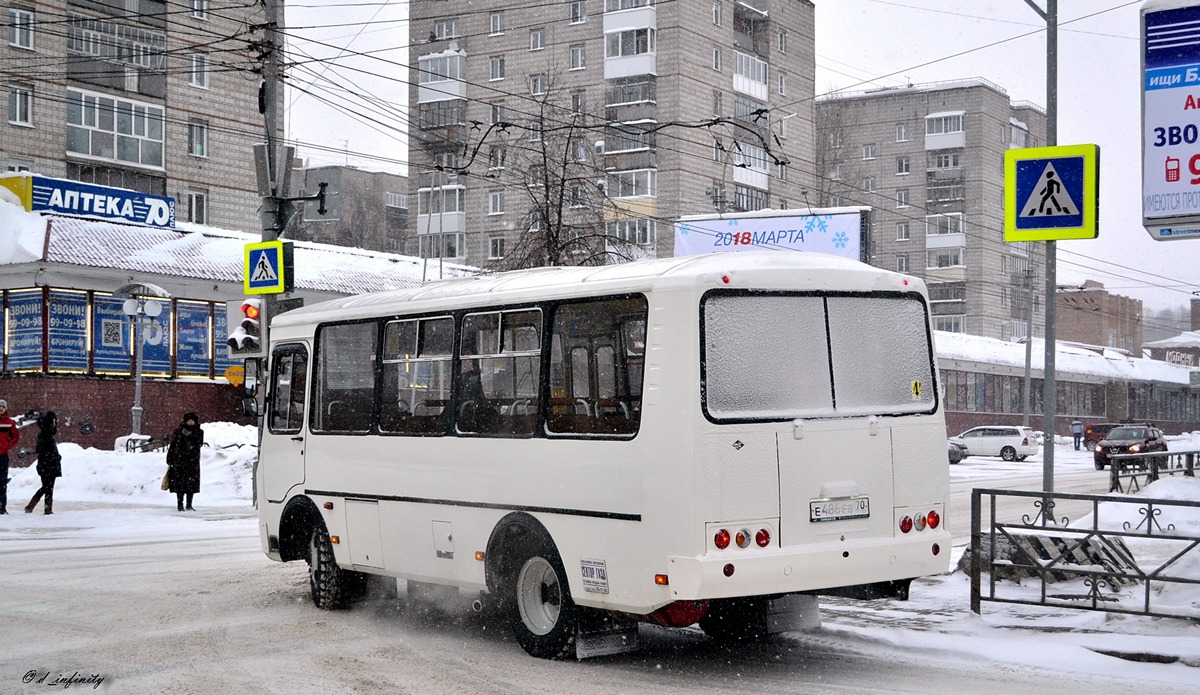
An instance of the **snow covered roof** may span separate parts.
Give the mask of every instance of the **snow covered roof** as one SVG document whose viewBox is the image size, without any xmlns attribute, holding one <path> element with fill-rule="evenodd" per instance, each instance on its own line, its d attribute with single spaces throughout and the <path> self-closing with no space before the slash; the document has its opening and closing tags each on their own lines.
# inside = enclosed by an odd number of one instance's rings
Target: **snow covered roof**
<svg viewBox="0 0 1200 695">
<path fill-rule="evenodd" d="M 1144 343 L 1143 347 L 1150 348 L 1200 348 L 1200 331 L 1187 331 L 1173 337 L 1153 342 Z"/>
<path fill-rule="evenodd" d="M 131 226 L 70 217 L 44 217 L 5 202 L 0 204 L 0 266 L 42 261 L 235 283 L 243 282 L 245 244 L 261 241 L 260 235 L 181 223 L 177 230 Z M 456 264 L 429 263 L 420 258 L 296 240 L 294 247 L 296 288 L 344 294 L 355 294 L 420 286 L 425 278 L 455 277 L 477 273 L 477 269 Z"/>
<path fill-rule="evenodd" d="M 1124 379 L 1138 381 L 1157 381 L 1188 385 L 1191 370 L 1187 367 L 1156 360 L 1132 357 L 1107 349 L 1102 355 L 1094 351 L 1059 342 L 1055 359 L 1056 374 L 1072 374 L 1107 379 Z M 965 334 L 935 331 L 936 350 L 942 368 L 946 368 L 951 360 L 1024 368 L 1026 348 L 1024 344 Z M 1044 364 L 1044 341 L 1034 338 L 1031 357 L 1031 369 L 1040 373 Z"/>
</svg>

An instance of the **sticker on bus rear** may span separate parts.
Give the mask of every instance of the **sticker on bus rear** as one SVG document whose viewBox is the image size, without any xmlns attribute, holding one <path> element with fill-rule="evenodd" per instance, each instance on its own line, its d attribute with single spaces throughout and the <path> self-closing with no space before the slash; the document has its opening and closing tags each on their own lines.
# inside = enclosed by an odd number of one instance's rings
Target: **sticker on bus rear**
<svg viewBox="0 0 1200 695">
<path fill-rule="evenodd" d="M 601 560 L 581 558 L 581 572 L 585 591 L 605 594 L 609 593 L 609 588 L 605 561 Z"/>
</svg>

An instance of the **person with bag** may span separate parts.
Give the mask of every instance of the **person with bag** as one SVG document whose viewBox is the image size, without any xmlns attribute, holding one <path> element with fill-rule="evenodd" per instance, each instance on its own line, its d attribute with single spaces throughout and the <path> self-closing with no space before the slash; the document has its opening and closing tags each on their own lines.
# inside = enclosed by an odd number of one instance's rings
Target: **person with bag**
<svg viewBox="0 0 1200 695">
<path fill-rule="evenodd" d="M 193 495 L 200 491 L 200 462 L 201 448 L 204 442 L 204 436 L 197 414 L 189 412 L 184 416 L 182 424 L 173 432 L 167 455 L 169 490 L 177 495 L 177 511 L 194 511 L 192 504 Z"/>
<path fill-rule="evenodd" d="M 0 515 L 7 515 L 7 485 L 9 478 L 9 459 L 8 452 L 14 448 L 19 440 L 19 427 L 7 411 L 7 401 L 0 399 Z"/>
<path fill-rule="evenodd" d="M 37 462 L 36 469 L 42 484 L 25 508 L 25 513 L 32 513 L 38 502 L 45 496 L 44 514 L 49 515 L 53 513 L 53 493 L 55 479 L 62 476 L 61 459 L 55 438 L 57 431 L 57 419 L 54 411 L 47 411 L 38 418 L 37 423 L 39 430 L 36 445 Z"/>
</svg>

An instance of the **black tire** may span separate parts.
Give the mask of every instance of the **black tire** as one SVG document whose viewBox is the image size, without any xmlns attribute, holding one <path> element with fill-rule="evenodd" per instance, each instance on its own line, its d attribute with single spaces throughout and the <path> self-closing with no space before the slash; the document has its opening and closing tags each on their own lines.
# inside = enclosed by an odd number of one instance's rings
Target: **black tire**
<svg viewBox="0 0 1200 695">
<path fill-rule="evenodd" d="M 767 599 L 763 597 L 714 600 L 708 611 L 699 621 L 699 626 L 707 635 L 715 640 L 726 642 L 749 641 L 761 639 L 768 635 L 767 607 Z"/>
<path fill-rule="evenodd" d="M 1014 448 L 1010 446 L 1006 446 L 1002 448 L 1000 453 L 1001 457 L 1004 461 L 1010 462 L 1015 461 L 1017 457 L 1016 452 Z"/>
<path fill-rule="evenodd" d="M 1106 466 L 1101 462 L 1098 460 L 1094 460 L 1094 465 L 1096 470 L 1104 470 Z"/>
<path fill-rule="evenodd" d="M 1017 462 L 1022 462 L 1026 460 L 1027 459 L 1027 455 L 1021 455 L 1016 457 Z"/>
<path fill-rule="evenodd" d="M 318 522 L 313 528 L 310 535 L 308 560 L 309 568 L 310 590 L 314 605 L 321 610 L 336 610 L 345 608 L 365 589 L 365 581 L 360 573 L 345 571 L 336 564 L 328 532 L 323 523 Z"/>
<path fill-rule="evenodd" d="M 531 538 L 528 545 L 515 546 L 511 574 L 505 581 L 503 606 L 517 641 L 527 653 L 534 657 L 557 660 L 575 657 L 576 633 L 579 612 L 572 599 L 561 559 L 552 542 L 546 537 Z"/>
<path fill-rule="evenodd" d="M 1083 443 L 1088 451 L 1094 451 L 1095 447 L 1099 440 L 1085 440 Z"/>
</svg>

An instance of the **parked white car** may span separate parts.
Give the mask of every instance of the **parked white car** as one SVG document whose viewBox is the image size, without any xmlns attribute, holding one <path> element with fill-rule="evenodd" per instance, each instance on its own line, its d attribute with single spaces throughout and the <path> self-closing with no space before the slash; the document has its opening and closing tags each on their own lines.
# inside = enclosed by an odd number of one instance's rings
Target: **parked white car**
<svg viewBox="0 0 1200 695">
<path fill-rule="evenodd" d="M 948 440 L 968 448 L 971 456 L 998 456 L 1007 461 L 1023 461 L 1029 456 L 1040 452 L 1039 439 L 1031 428 L 1018 426 L 980 426 L 968 430 Z"/>
</svg>

